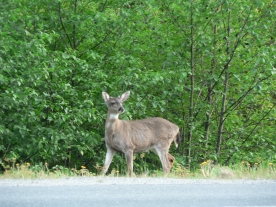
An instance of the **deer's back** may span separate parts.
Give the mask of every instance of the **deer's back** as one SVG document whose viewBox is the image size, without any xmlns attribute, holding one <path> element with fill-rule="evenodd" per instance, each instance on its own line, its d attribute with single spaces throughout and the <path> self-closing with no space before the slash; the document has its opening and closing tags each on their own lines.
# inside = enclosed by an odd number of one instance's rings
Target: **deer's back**
<svg viewBox="0 0 276 207">
<path fill-rule="evenodd" d="M 177 131 L 179 130 L 178 126 L 165 119 L 158 117 L 152 117 L 154 118 L 149 118 L 138 120 L 124 121 L 127 123 L 131 125 L 133 129 L 134 128 L 141 129 L 145 129 L 149 128 L 153 130 L 154 131 L 160 131 L 164 132 L 168 130 Z"/>
</svg>

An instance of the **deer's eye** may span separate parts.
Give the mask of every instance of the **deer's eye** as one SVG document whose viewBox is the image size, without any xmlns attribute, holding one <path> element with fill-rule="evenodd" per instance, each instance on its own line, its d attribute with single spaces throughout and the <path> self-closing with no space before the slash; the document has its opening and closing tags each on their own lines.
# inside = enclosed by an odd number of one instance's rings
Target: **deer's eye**
<svg viewBox="0 0 276 207">
<path fill-rule="evenodd" d="M 115 105 L 115 102 L 111 102 L 111 105 Z"/>
</svg>

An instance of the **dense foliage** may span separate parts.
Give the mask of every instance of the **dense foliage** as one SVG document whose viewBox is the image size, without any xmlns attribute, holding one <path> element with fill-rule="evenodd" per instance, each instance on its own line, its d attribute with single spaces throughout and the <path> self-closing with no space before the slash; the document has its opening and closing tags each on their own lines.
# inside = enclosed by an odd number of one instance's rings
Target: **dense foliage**
<svg viewBox="0 0 276 207">
<path fill-rule="evenodd" d="M 0 150 L 0 163 L 19 162 L 46 163 L 79 168 L 83 165 L 95 172 L 95 166 L 102 165 L 105 156 L 104 127 L 107 110 L 100 93 L 105 90 L 115 97 L 128 90 L 132 90 L 130 98 L 125 104 L 126 112 L 121 119 L 138 119 L 155 116 L 163 117 L 175 123 L 181 128 L 182 142 L 179 149 L 170 149 L 179 163 L 191 169 L 197 168 L 202 161 L 209 159 L 224 165 L 244 161 L 254 162 L 269 161 L 276 162 L 276 106 L 275 77 L 276 31 L 276 4 L 274 0 L 233 1 L 229 0 L 210 1 L 200 0 L 193 1 L 171 0 L 128 1 L 50 0 L 1 0 L 0 9 Z M 153 170 L 160 169 L 161 165 L 156 155 L 145 153 L 135 158 L 135 171 L 140 172 L 146 169 Z M 126 169 L 123 155 L 117 155 L 110 169 L 115 168 L 121 171 Z"/>
</svg>

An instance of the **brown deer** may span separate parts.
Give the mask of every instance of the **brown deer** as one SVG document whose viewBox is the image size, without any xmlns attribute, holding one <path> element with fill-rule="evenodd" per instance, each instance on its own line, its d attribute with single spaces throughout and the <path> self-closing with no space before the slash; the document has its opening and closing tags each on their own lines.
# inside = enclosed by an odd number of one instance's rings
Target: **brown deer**
<svg viewBox="0 0 276 207">
<path fill-rule="evenodd" d="M 116 98 L 110 97 L 106 92 L 102 92 L 103 98 L 108 108 L 108 112 L 105 127 L 105 139 L 107 150 L 105 161 L 103 168 L 103 175 L 107 172 L 113 157 L 116 151 L 121 152 L 125 154 L 129 176 L 132 176 L 133 170 L 133 153 L 147 151 L 149 150 L 158 155 L 161 161 L 164 175 L 165 176 L 169 173 L 175 158 L 169 153 L 170 144 L 174 141 L 177 148 L 180 141 L 180 135 L 178 126 L 162 118 L 158 117 L 132 121 L 120 120 L 119 118 L 119 114 L 125 111 L 122 105 L 122 103 L 128 99 L 130 92 L 128 91 Z"/>
</svg>

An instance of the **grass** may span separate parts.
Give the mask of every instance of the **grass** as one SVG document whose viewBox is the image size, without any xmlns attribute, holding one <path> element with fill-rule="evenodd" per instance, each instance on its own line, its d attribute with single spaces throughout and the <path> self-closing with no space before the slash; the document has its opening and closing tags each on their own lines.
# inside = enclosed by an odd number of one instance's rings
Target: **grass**
<svg viewBox="0 0 276 207">
<path fill-rule="evenodd" d="M 234 165 L 228 166 L 224 166 L 214 165 L 213 161 L 209 160 L 200 164 L 199 169 L 192 173 L 179 163 L 175 162 L 168 177 L 172 178 L 199 179 L 276 179 L 276 165 L 270 162 L 256 163 L 251 164 L 245 161 Z M 24 179 L 47 178 L 59 178 L 66 177 L 87 176 L 97 176 L 100 171 L 96 174 L 91 172 L 84 166 L 80 166 L 78 171 L 76 167 L 71 169 L 60 166 L 55 166 L 50 169 L 49 170 L 48 163 L 33 165 L 29 163 L 17 164 L 15 162 L 10 165 L 6 166 L 1 163 L 5 170 L 3 174 L 0 174 L 0 179 Z M 145 172 L 135 176 L 138 177 L 162 177 L 163 174 L 161 170 L 153 172 L 146 170 Z M 117 169 L 112 169 L 110 174 L 107 176 L 114 177 L 118 177 L 125 176 L 125 173 L 120 173 Z M 102 167 L 99 166 L 94 166 L 97 169 Z"/>
<path fill-rule="evenodd" d="M 200 170 L 195 173 L 200 175 L 194 175 L 197 176 L 203 176 L 203 178 L 220 179 L 276 179 L 276 165 L 271 162 L 252 163 L 250 164 L 249 162 L 245 161 L 229 166 L 225 166 L 215 165 L 214 166 L 213 161 L 209 160 L 200 164 Z"/>
<path fill-rule="evenodd" d="M 5 170 L 3 174 L 1 175 L 0 173 L 0 179 L 25 179 L 46 178 L 60 178 L 64 177 L 85 176 L 91 176 L 92 174 L 87 170 L 85 166 L 81 166 L 80 170 L 76 170 L 76 168 L 69 169 L 62 166 L 55 166 L 50 169 L 48 167 L 48 163 L 35 165 L 31 165 L 30 163 L 25 163 L 23 164 L 14 164 L 11 166 L 4 166 Z"/>
</svg>

